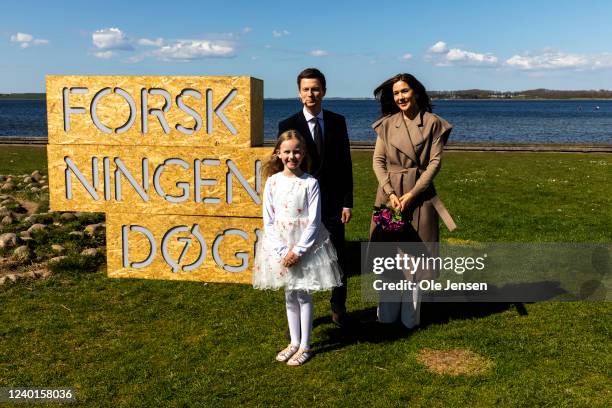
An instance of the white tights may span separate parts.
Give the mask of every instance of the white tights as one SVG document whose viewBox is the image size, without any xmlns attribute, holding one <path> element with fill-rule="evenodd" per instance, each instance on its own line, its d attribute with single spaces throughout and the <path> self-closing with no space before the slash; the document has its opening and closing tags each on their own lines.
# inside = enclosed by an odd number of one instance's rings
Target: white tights
<svg viewBox="0 0 612 408">
<path fill-rule="evenodd" d="M 312 295 L 304 291 L 298 290 L 285 291 L 287 317 L 291 340 L 291 345 L 306 349 L 310 348 L 310 338 L 312 330 L 313 316 L 313 302 Z"/>
</svg>

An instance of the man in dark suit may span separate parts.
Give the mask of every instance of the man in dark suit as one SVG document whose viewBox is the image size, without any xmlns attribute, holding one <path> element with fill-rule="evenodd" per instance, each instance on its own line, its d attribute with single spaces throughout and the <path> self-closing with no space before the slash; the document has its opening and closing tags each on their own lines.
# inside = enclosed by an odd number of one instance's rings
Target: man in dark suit
<svg viewBox="0 0 612 408">
<path fill-rule="evenodd" d="M 299 95 L 304 107 L 301 111 L 279 123 L 279 134 L 291 129 L 297 130 L 305 139 L 307 144 L 307 153 L 311 160 L 311 174 L 318 180 L 321 193 L 321 212 L 322 222 L 330 233 L 331 240 L 337 251 L 339 264 L 342 270 L 342 286 L 333 289 L 331 298 L 332 320 L 341 327 L 346 325 L 347 269 L 346 270 L 345 230 L 344 225 L 350 221 L 352 215 L 353 199 L 353 187 L 351 155 L 345 118 L 341 115 L 322 109 L 322 103 L 326 90 L 326 81 L 324 76 L 317 68 L 307 68 L 298 75 L 297 80 Z"/>
</svg>

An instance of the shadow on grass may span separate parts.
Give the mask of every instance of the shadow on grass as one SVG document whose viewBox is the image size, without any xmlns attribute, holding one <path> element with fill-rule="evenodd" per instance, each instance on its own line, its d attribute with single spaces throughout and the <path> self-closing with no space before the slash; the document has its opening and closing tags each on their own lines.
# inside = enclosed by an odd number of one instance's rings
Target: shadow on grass
<svg viewBox="0 0 612 408">
<path fill-rule="evenodd" d="M 421 307 L 421 325 L 414 329 L 408 329 L 400 323 L 386 324 L 378 323 L 376 317 L 376 306 L 348 312 L 350 324 L 343 328 L 332 326 L 324 329 L 322 336 L 326 339 L 313 344 L 319 354 L 339 349 L 355 343 L 387 343 L 410 337 L 415 331 L 422 330 L 431 325 L 447 323 L 452 320 L 463 320 L 486 317 L 495 314 L 502 313 L 514 307 L 518 315 L 528 315 L 527 311 L 523 303 L 509 302 L 422 302 Z M 349 276 L 359 275 L 361 258 L 361 241 L 346 241 L 347 268 Z M 316 318 L 312 324 L 315 326 L 332 324 L 331 315 Z M 349 288 L 349 290 L 360 290 L 360 288 Z"/>
<path fill-rule="evenodd" d="M 414 332 L 425 329 L 431 325 L 447 323 L 452 320 L 467 320 L 477 318 L 482 318 L 507 311 L 514 307 L 519 315 L 527 315 L 527 311 L 523 303 L 502 303 L 488 302 L 484 303 L 445 302 L 441 303 L 421 303 L 421 323 L 419 327 L 414 329 L 408 329 L 400 323 L 383 324 L 376 321 L 376 306 L 348 312 L 350 323 L 347 327 L 341 328 L 334 326 L 327 328 L 322 332 L 326 339 L 313 344 L 319 354 L 339 349 L 355 343 L 387 343 L 410 337 Z M 330 316 L 324 316 L 314 320 L 314 326 L 333 324 Z"/>
</svg>

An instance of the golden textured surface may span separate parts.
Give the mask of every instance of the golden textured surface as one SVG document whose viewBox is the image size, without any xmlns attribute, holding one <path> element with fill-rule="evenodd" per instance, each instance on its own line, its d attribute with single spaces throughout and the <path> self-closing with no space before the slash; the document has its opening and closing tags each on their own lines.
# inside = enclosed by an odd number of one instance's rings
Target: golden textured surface
<svg viewBox="0 0 612 408">
<path fill-rule="evenodd" d="M 47 95 L 48 135 L 50 144 L 136 145 L 161 146 L 191 146 L 204 147 L 227 146 L 244 147 L 259 146 L 263 145 L 263 81 L 251 77 L 109 76 L 46 76 Z M 168 111 L 163 113 L 171 130 L 166 134 L 156 116 L 148 115 L 148 133 L 142 133 L 142 120 L 141 89 L 162 88 L 170 93 L 171 101 Z M 121 88 L 131 95 L 135 103 L 135 121 L 124 133 L 104 133 L 94 125 L 91 115 L 91 104 L 96 92 L 108 87 L 114 91 L 100 98 L 96 112 L 102 124 L 115 130 L 125 124 L 129 118 L 130 106 L 124 97 L 114 92 L 115 88 Z M 206 90 L 213 89 L 211 108 L 215 109 L 234 88 L 238 93 L 222 112 L 238 133 L 232 134 L 218 115 L 213 113 L 212 132 L 207 134 L 207 113 Z M 184 95 L 183 102 L 201 115 L 202 127 L 189 136 L 176 130 L 177 123 L 189 129 L 195 127 L 195 120 L 192 115 L 179 108 L 177 98 L 185 88 L 200 92 L 202 98 Z M 63 88 L 87 88 L 86 94 L 71 93 L 68 98 L 69 106 L 85 108 L 85 113 L 70 113 L 70 131 L 66 132 L 64 126 L 64 105 Z M 162 95 L 148 95 L 148 109 L 161 109 L 166 101 Z"/>
<path fill-rule="evenodd" d="M 255 230 L 263 228 L 262 219 L 244 218 L 203 217 L 172 215 L 121 214 L 107 214 L 107 267 L 109 277 L 120 278 L 133 278 L 241 283 L 251 283 L 251 274 L 256 238 Z M 128 267 L 124 267 L 122 240 L 122 232 L 124 224 L 128 229 L 135 225 L 143 227 L 150 231 L 156 242 L 156 250 L 152 263 L 142 268 L 129 267 L 135 262 L 143 262 L 151 253 L 149 240 L 143 233 L 132 231 L 128 232 L 128 243 L 129 253 L 127 259 Z M 218 236 L 231 229 L 243 230 L 248 236 L 248 241 L 237 235 L 224 235 L 218 246 L 219 260 L 221 264 L 240 266 L 244 261 L 235 255 L 237 251 L 248 253 L 247 268 L 241 272 L 228 272 L 218 265 L 213 256 L 213 245 Z M 200 266 L 190 271 L 182 270 L 186 266 L 195 262 L 200 255 L 201 245 L 191 232 L 196 224 L 205 243 L 205 256 Z M 165 260 L 162 254 L 162 239 L 167 234 L 167 253 L 170 263 Z M 168 234 L 169 230 L 177 226 L 186 226 L 190 231 Z M 183 257 L 180 263 L 176 261 L 184 251 Z M 174 273 L 171 264 L 178 268 Z"/>
<path fill-rule="evenodd" d="M 271 148 L 234 149 L 230 147 L 200 148 L 133 146 L 48 145 L 47 149 L 50 193 L 50 208 L 55 211 L 80 211 L 124 213 L 206 215 L 213 215 L 247 217 L 261 217 L 261 202 L 265 180 L 262 176 L 257 196 L 260 202 L 256 203 L 232 172 L 232 203 L 228 202 L 227 186 L 228 160 L 232 161 L 256 194 L 255 171 L 255 162 L 260 159 L 262 164 L 272 152 Z M 143 186 L 142 167 L 143 158 L 148 158 L 148 201 L 144 200 L 130 183 L 126 177 L 118 173 L 121 189 L 121 202 L 116 197 L 115 171 L 117 168 L 116 157 L 122 162 L 139 185 Z M 98 178 L 99 182 L 96 190 L 99 199 L 96 201 L 74 174 L 69 172 L 72 188 L 72 199 L 67 199 L 65 174 L 67 167 L 66 158 L 72 161 L 88 182 L 93 185 L 92 164 L 92 157 L 97 157 Z M 167 160 L 174 158 L 183 159 L 188 165 L 188 170 L 176 165 L 168 164 L 160 174 L 159 184 L 165 195 L 178 196 L 183 195 L 183 189 L 176 182 L 188 183 L 189 197 L 184 201 L 175 204 L 162 197 L 155 188 L 153 180 L 156 168 Z M 219 198 L 218 204 L 195 201 L 194 164 L 195 159 L 202 160 L 219 160 L 219 165 L 200 165 L 200 179 L 216 179 L 217 185 L 201 185 L 200 197 Z M 105 199 L 105 176 L 108 173 L 109 199 Z M 104 157 L 109 159 L 108 172 L 104 169 Z"/>
</svg>

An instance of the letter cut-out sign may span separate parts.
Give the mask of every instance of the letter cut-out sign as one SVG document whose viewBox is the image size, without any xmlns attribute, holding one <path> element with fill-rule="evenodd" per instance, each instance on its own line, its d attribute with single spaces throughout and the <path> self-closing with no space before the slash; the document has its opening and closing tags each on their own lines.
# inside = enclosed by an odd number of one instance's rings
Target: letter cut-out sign
<svg viewBox="0 0 612 408">
<path fill-rule="evenodd" d="M 263 81 L 249 77 L 51 76 L 47 76 L 48 154 L 51 209 L 55 211 L 90 211 L 106 213 L 108 276 L 119 277 L 249 283 L 256 242 L 261 233 L 262 162 L 271 152 L 263 146 Z"/>
</svg>

